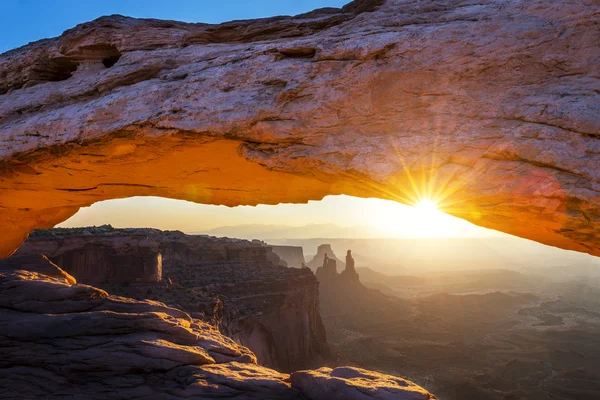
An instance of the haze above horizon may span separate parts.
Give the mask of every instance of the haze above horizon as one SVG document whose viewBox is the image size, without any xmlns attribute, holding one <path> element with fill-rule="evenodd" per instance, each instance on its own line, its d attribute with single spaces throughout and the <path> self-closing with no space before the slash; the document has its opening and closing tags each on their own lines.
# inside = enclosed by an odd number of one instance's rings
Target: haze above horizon
<svg viewBox="0 0 600 400">
<path fill-rule="evenodd" d="M 253 232 L 268 232 L 269 226 L 281 237 L 287 237 L 405 238 L 493 237 L 505 237 L 510 235 L 477 226 L 429 207 L 411 207 L 393 201 L 370 198 L 366 199 L 342 195 L 338 196 L 326 196 L 322 201 L 310 201 L 306 204 L 286 204 L 230 207 L 198 204 L 186 201 L 154 197 L 136 197 L 99 202 L 81 209 L 78 213 L 58 226 L 69 227 L 110 224 L 116 227 L 149 227 L 167 230 L 179 230 L 189 233 L 218 233 L 230 235 L 237 232 L 237 237 L 252 237 Z M 234 227 L 234 229 L 215 229 L 223 227 Z M 256 229 L 249 225 L 260 225 Z M 265 233 L 254 237 L 265 237 Z"/>
</svg>

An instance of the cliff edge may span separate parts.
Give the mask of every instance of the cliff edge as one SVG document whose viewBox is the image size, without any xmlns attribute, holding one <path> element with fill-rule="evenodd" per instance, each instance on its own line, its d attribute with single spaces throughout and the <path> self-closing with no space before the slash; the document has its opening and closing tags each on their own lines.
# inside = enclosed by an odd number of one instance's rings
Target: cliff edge
<svg viewBox="0 0 600 400">
<path fill-rule="evenodd" d="M 160 301 L 189 313 L 193 317 L 215 324 L 222 332 L 253 351 L 261 365 L 287 372 L 300 369 L 335 364 L 329 348 L 319 310 L 318 282 L 310 270 L 303 268 L 288 268 L 280 266 L 280 259 L 264 242 L 196 235 L 187 235 L 178 231 L 164 231 L 147 228 L 116 229 L 106 225 L 101 227 L 63 228 L 35 231 L 19 250 L 17 254 L 44 254 L 81 282 L 100 287 L 110 293 L 141 300 L 148 299 Z"/>
<path fill-rule="evenodd" d="M 141 301 L 110 295 L 101 289 L 77 283 L 74 278 L 43 256 L 25 255 L 0 260 L 0 392 L 3 398 L 51 399 L 75 398 L 80 400 L 133 399 L 272 399 L 311 400 L 330 399 L 436 399 L 423 388 L 403 379 L 355 368 L 329 368 L 285 374 L 257 365 L 254 353 L 223 335 L 213 326 L 192 318 L 186 313 L 159 302 Z"/>
</svg>

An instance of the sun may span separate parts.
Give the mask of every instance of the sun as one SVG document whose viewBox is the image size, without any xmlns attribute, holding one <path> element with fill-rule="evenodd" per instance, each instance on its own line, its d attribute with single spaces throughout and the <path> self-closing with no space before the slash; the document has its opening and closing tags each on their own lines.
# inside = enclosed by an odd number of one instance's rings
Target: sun
<svg viewBox="0 0 600 400">
<path fill-rule="evenodd" d="M 438 211 L 438 207 L 436 202 L 432 200 L 428 199 L 424 199 L 420 201 L 414 206 L 419 210 L 419 211 L 425 214 L 430 214 L 434 213 Z"/>
</svg>

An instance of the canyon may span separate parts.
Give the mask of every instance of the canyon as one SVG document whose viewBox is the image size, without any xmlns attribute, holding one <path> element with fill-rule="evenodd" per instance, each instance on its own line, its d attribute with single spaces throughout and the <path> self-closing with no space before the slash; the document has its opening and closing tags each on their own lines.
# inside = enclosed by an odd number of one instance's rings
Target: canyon
<svg viewBox="0 0 600 400">
<path fill-rule="evenodd" d="M 223 335 L 213 326 L 194 318 L 182 311 L 151 300 L 135 300 L 109 294 L 101 289 L 77 283 L 76 279 L 41 255 L 20 255 L 0 260 L 0 372 L 0 398 L 47 399 L 52 398 L 103 399 L 157 398 L 166 399 L 287 399 L 294 400 L 363 399 L 397 399 L 425 400 L 436 398 L 413 383 L 399 378 L 351 367 L 299 371 L 288 375 L 257 365 L 254 353 Z"/>
<path fill-rule="evenodd" d="M 280 267 L 280 258 L 263 242 L 195 235 L 187 235 L 177 231 L 162 231 L 155 229 L 116 229 L 106 225 L 99 227 L 50 229 L 35 231 L 18 250 L 17 254 L 43 254 L 82 283 L 94 285 L 110 293 L 141 300 L 148 299 L 156 300 L 186 312 L 195 318 L 214 323 L 222 333 L 248 348 L 255 354 L 260 365 L 287 372 L 334 363 L 334 358 L 329 349 L 319 311 L 318 283 L 309 269 Z M 156 264 L 160 266 L 158 276 L 155 268 Z"/>
<path fill-rule="evenodd" d="M 382 372 L 405 377 L 435 393 L 440 399 L 449 400 L 475 399 L 480 400 L 542 400 L 550 398 L 560 400 L 594 400 L 600 395 L 600 272 L 582 269 L 573 274 L 561 275 L 552 268 L 525 268 L 521 271 L 502 269 L 423 271 L 418 275 L 388 275 L 366 267 L 359 268 L 348 278 L 336 271 L 335 260 L 329 259 L 327 263 L 318 269 L 320 308 L 329 342 L 347 365 L 358 365 Z"/>
<path fill-rule="evenodd" d="M 322 341 L 327 331 L 334 346 L 344 343 L 361 365 L 417 378 L 429 385 L 427 368 L 413 352 L 417 347 L 455 375 L 467 369 L 456 354 L 481 354 L 503 366 L 506 375 L 498 380 L 489 365 L 474 370 L 467 383 L 484 382 L 484 394 L 522 396 L 526 388 L 537 388 L 536 396 L 556 395 L 596 397 L 595 313 L 520 294 L 482 295 L 467 299 L 441 295 L 413 303 L 365 287 L 352 272 L 338 275 L 330 266 L 321 286 L 308 268 L 284 268 L 279 256 L 262 243 L 187 238 L 182 233 L 145 231 L 133 241 L 104 238 L 82 250 L 59 252 L 73 238 L 34 233 L 29 240 L 60 265 L 24 250 L 9 258 L 36 228 L 51 228 L 90 204 L 103 200 L 135 196 L 159 196 L 227 206 L 307 202 L 333 193 L 388 199 L 412 205 L 429 197 L 445 212 L 483 226 L 564 249 L 600 256 L 600 51 L 599 4 L 595 1 L 508 1 L 356 0 L 341 8 L 325 8 L 297 16 L 208 24 L 108 16 L 75 26 L 56 38 L 41 40 L 0 55 L 0 258 L 0 290 L 0 389 L 5 397 L 107 399 L 135 398 L 436 399 L 433 395 L 410 381 L 354 367 L 278 372 L 259 363 L 290 371 L 329 357 Z M 434 382 L 443 393 L 472 394 L 452 375 L 445 385 Z M 579 335 L 549 327 L 562 319 L 588 327 Z M 548 351 L 558 362 L 538 377 L 540 355 Z M 446 303 L 465 309 L 464 315 L 449 319 Z M 507 359 L 517 348 L 527 350 L 529 359 Z M 485 318 L 499 305 L 503 312 L 490 325 Z M 557 336 L 569 352 L 554 351 Z M 470 338 L 463 344 L 453 332 L 461 331 Z M 545 325 L 526 324 L 540 315 Z M 484 336 L 493 327 L 501 336 Z M 99 271 L 88 266 L 87 261 L 103 266 Z M 356 291 L 354 296 L 343 288 L 350 284 Z M 196 267 L 208 273 L 193 276 Z"/>
</svg>

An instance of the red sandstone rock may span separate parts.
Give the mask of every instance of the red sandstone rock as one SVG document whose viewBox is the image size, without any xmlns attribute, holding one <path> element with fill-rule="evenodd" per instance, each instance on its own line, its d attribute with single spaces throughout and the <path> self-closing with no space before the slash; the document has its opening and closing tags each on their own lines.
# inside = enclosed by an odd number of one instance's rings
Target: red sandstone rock
<svg viewBox="0 0 600 400">
<path fill-rule="evenodd" d="M 447 1 L 362 0 L 341 9 L 329 9 L 299 16 L 209 25 L 108 16 L 78 26 L 53 39 L 36 42 L 0 55 L 0 227 L 4 235 L 0 255 L 9 255 L 34 227 L 52 227 L 85 206 L 99 200 L 137 195 L 164 196 L 204 203 L 229 205 L 308 201 L 333 193 L 386 198 L 410 204 L 430 195 L 445 211 L 480 225 L 560 247 L 600 255 L 600 104 L 598 3 L 594 1 L 531 0 L 518 2 L 487 0 L 477 2 Z"/>
<path fill-rule="evenodd" d="M 331 364 L 334 360 L 327 343 L 324 329 L 319 312 L 318 283 L 309 269 L 291 269 L 278 266 L 280 258 L 263 242 L 195 235 L 187 235 L 177 231 L 162 231 L 154 229 L 114 229 L 109 226 L 84 228 L 40 230 L 35 232 L 19 249 L 18 254 L 44 254 L 61 265 L 78 280 L 98 286 L 111 293 L 139 299 L 155 299 L 188 312 L 194 317 L 217 324 L 221 331 L 253 351 L 261 365 L 287 372 L 295 370 Z M 152 254 L 162 254 L 164 276 L 173 283 L 156 283 L 155 269 L 141 268 Z M 134 261 L 133 265 L 115 263 L 117 254 L 122 259 Z M 98 254 L 100 248 L 100 258 L 94 256 Z"/>
<path fill-rule="evenodd" d="M 68 272 L 76 277 L 79 282 L 90 284 L 104 283 L 147 282 L 159 282 L 162 278 L 162 258 L 159 247 L 159 243 L 148 239 L 148 234 L 142 231 L 138 236 L 133 232 L 126 236 L 116 236 L 109 233 L 102 235 L 94 235 L 92 241 L 90 232 L 66 237 L 61 240 L 48 240 L 48 238 L 32 238 L 19 249 L 19 254 L 35 253 L 50 256 L 54 262 L 60 265 Z"/>
<path fill-rule="evenodd" d="M 327 400 L 333 386 L 339 393 L 348 393 L 347 399 L 363 399 L 365 395 L 356 396 L 356 388 L 369 382 L 371 397 L 376 399 L 393 384 L 389 377 L 361 371 L 363 379 L 347 376 L 345 381 L 324 370 L 303 372 L 293 377 L 256 365 L 256 359 L 250 351 L 222 335 L 212 326 L 192 319 L 185 313 L 158 302 L 134 300 L 113 296 L 93 287 L 75 283 L 73 278 L 43 257 L 27 255 L 0 260 L 0 394 L 1 398 L 48 399 L 74 398 L 79 400 L 132 399 L 256 399 Z M 394 392 L 396 399 L 413 399 L 414 385 Z"/>
<path fill-rule="evenodd" d="M 321 368 L 315 371 L 300 371 L 292 374 L 290 380 L 294 386 L 300 388 L 308 399 L 326 398 L 330 400 L 345 400 L 349 399 L 362 400 L 372 399 L 391 400 L 400 398 L 410 400 L 434 400 L 435 397 L 422 388 L 407 380 L 358 368 L 349 367 L 333 368 Z"/>
</svg>

